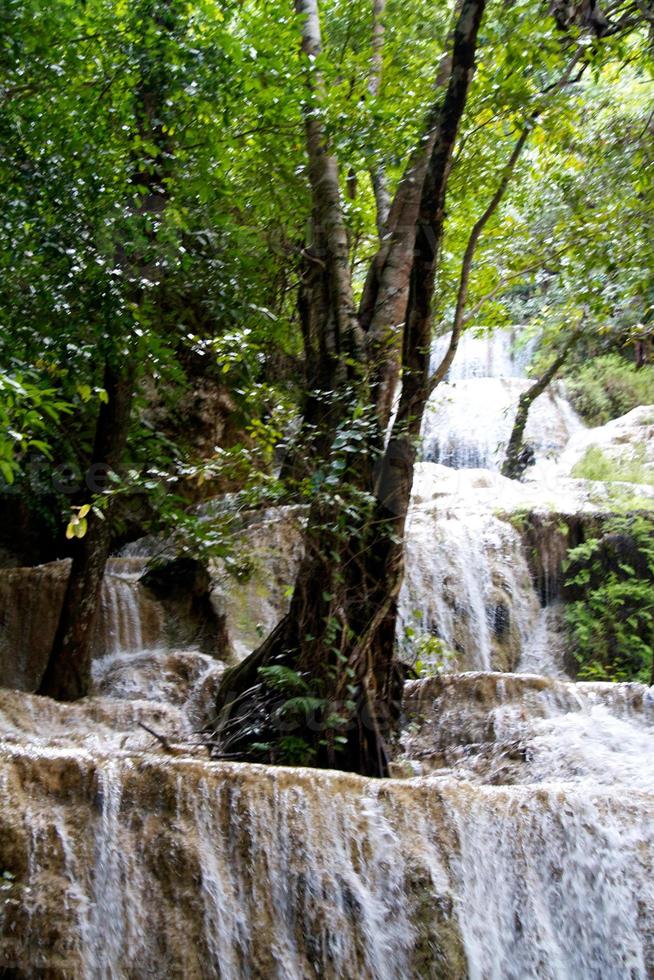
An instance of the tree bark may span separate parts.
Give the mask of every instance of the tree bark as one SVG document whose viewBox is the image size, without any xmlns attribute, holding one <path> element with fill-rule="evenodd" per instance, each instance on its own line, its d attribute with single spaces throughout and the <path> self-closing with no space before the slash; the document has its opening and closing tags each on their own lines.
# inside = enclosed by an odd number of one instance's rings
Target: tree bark
<svg viewBox="0 0 654 980">
<path fill-rule="evenodd" d="M 384 17 L 386 5 L 386 0 L 372 0 L 371 62 L 368 89 L 372 99 L 378 98 L 380 92 L 382 80 L 384 39 L 385 34 Z M 371 168 L 370 175 L 376 203 L 376 219 L 380 242 L 384 236 L 391 205 L 391 198 L 384 164 L 381 159 Z"/>
<path fill-rule="evenodd" d="M 295 11 L 303 17 L 301 47 L 306 59 L 306 95 L 303 107 L 309 179 L 312 197 L 311 242 L 303 250 L 300 266 L 300 283 L 298 306 L 305 361 L 305 390 L 300 431 L 287 451 L 282 467 L 281 476 L 293 486 L 311 475 L 315 467 L 315 460 L 326 458 L 335 430 L 348 408 L 344 393 L 348 380 L 355 384 L 360 380 L 364 338 L 356 314 L 349 263 L 348 233 L 342 206 L 338 164 L 325 135 L 320 103 L 324 94 L 324 81 L 314 62 L 323 51 L 318 0 L 295 0 Z"/>
<path fill-rule="evenodd" d="M 380 425 L 385 429 L 390 420 L 400 371 L 402 339 L 410 276 L 416 239 L 417 223 L 424 181 L 439 129 L 443 95 L 452 72 L 452 53 L 450 49 L 454 41 L 454 26 L 460 22 L 463 0 L 456 0 L 452 27 L 435 77 L 435 98 L 427 114 L 423 135 L 408 161 L 388 214 L 380 247 L 370 266 L 359 308 L 359 319 L 365 331 L 376 409 Z"/>
<path fill-rule="evenodd" d="M 445 196 L 453 148 L 465 107 L 473 70 L 477 36 L 486 0 L 463 0 L 455 32 L 448 86 L 434 117 L 433 142 L 417 213 L 418 234 L 410 268 L 410 284 L 402 353 L 402 396 L 391 439 L 385 451 L 373 393 L 362 384 L 356 390 L 357 406 L 347 418 L 348 431 L 356 432 L 362 420 L 366 427 L 361 453 L 343 453 L 337 492 L 318 493 L 311 508 L 304 540 L 305 548 L 288 614 L 258 650 L 225 677 L 217 698 L 217 720 L 212 727 L 215 756 L 275 762 L 289 761 L 289 737 L 301 744 L 306 762 L 380 776 L 388 774 L 388 745 L 398 721 L 402 682 L 394 644 L 398 597 L 403 573 L 402 537 L 411 493 L 416 438 L 427 398 L 432 294 L 445 217 Z M 303 690 L 302 704 L 272 678 L 284 668 Z M 347 378 L 342 403 L 349 402 L 351 383 Z M 331 451 L 338 458 L 337 439 Z M 284 731 L 286 721 L 295 726 Z"/>
<path fill-rule="evenodd" d="M 110 551 L 115 500 L 111 500 L 102 519 L 90 512 L 87 533 L 76 544 L 59 622 L 49 659 L 38 693 L 63 701 L 75 700 L 86 695 L 89 689 L 92 645 L 103 576 Z M 119 473 L 128 438 L 133 390 L 133 375 L 129 368 L 125 371 L 107 364 L 105 368 L 104 385 L 109 401 L 101 406 L 98 417 L 90 472 Z"/>
</svg>

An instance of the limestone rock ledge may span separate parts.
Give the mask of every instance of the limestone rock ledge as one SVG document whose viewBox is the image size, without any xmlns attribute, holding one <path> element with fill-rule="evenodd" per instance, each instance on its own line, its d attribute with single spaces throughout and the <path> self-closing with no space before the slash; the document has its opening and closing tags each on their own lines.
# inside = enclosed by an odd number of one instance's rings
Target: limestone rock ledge
<svg viewBox="0 0 654 980">
<path fill-rule="evenodd" d="M 376 781 L 342 773 L 211 762 L 193 748 L 186 707 L 136 698 L 96 697 L 68 706 L 16 692 L 0 690 L 0 973 L 16 978 L 140 980 L 144 978 L 325 980 L 461 980 L 470 976 L 526 978 L 646 978 L 654 973 L 654 892 L 654 772 L 651 737 L 654 692 L 639 685 L 578 685 L 519 675 L 462 674 L 407 685 L 404 767 L 426 773 L 422 777 Z M 167 753 L 138 723 L 164 734 L 175 750 Z M 147 693 L 156 694 L 150 676 L 144 674 Z"/>
<path fill-rule="evenodd" d="M 105 758 L 78 751 L 4 751 L 0 765 L 3 799 L 0 832 L 0 966 L 16 977 L 71 978 L 296 978 L 367 978 L 422 977 L 453 980 L 467 976 L 462 939 L 455 914 L 448 855 L 456 852 L 456 832 L 448 826 L 444 799 L 427 787 L 400 782 L 375 783 L 351 776 L 141 755 Z"/>
</svg>

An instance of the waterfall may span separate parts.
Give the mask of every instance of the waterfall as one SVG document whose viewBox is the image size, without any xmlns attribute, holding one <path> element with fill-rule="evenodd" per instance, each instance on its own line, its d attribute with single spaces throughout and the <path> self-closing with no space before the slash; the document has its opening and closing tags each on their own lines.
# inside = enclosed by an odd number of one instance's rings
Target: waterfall
<svg viewBox="0 0 654 980">
<path fill-rule="evenodd" d="M 568 657 L 561 586 L 567 528 L 598 509 L 580 483 L 535 466 L 523 484 L 500 477 L 498 444 L 505 439 L 524 379 L 527 350 L 509 332 L 492 338 L 464 337 L 461 358 L 435 398 L 423 433 L 426 458 L 418 464 L 406 536 L 406 573 L 399 601 L 398 641 L 402 656 L 430 675 L 405 683 L 401 732 L 392 750 L 391 779 L 375 781 L 344 773 L 211 761 L 198 732 L 211 716 L 225 665 L 221 649 L 199 649 L 199 619 L 211 607 L 226 623 L 225 659 L 244 657 L 283 615 L 302 550 L 303 507 L 285 507 L 250 516 L 242 525 L 238 574 L 216 562 L 211 596 L 199 614 L 182 589 L 166 601 L 140 582 L 148 557 L 162 542 L 142 541 L 108 564 L 94 646 L 92 695 L 72 705 L 0 688 L 0 976 L 92 980 L 183 977 L 192 980 L 570 980 L 646 980 L 654 975 L 654 689 L 638 684 L 575 683 L 564 676 Z M 37 568 L 0 570 L 0 668 L 4 685 L 33 690 L 55 631 L 69 566 L 59 562 Z M 557 454 L 579 423 L 560 391 L 543 397 L 529 433 L 538 455 Z"/>
<path fill-rule="evenodd" d="M 0 783 L 6 804 L 0 811 L 0 864 L 6 872 L 0 902 L 0 966 L 28 976 L 70 975 L 86 980 L 116 980 L 133 976 L 209 978 L 305 978 L 397 980 L 408 977 L 480 978 L 647 978 L 654 968 L 654 897 L 650 872 L 654 851 L 653 697 L 640 685 L 582 685 L 512 674 L 463 674 L 408 683 L 404 744 L 395 768 L 410 777 L 373 781 L 342 773 L 212 762 L 186 745 L 168 754 L 136 722 L 141 720 L 176 744 L 189 728 L 184 711 L 161 703 L 105 697 L 66 706 L 11 692 L 0 692 Z"/>
<path fill-rule="evenodd" d="M 0 676 L 4 685 L 24 690 L 33 690 L 38 687 L 56 632 L 70 566 L 69 561 L 59 561 L 32 568 L 0 569 Z M 166 633 L 168 615 L 162 603 L 158 602 L 139 581 L 147 565 L 146 558 L 111 558 L 108 563 L 101 590 L 99 611 L 92 644 L 94 659 L 169 646 Z"/>
<path fill-rule="evenodd" d="M 452 861 L 458 912 L 470 977 L 481 978 L 649 977 L 653 971 L 654 888 L 650 864 L 654 842 L 654 691 L 641 685 L 579 684 L 515 675 L 472 674 L 431 679 L 407 686 L 405 711 L 413 722 L 405 737 L 405 758 L 416 772 L 432 773 L 446 789 L 459 845 Z M 460 795 L 465 785 L 468 795 L 464 807 Z"/>
<path fill-rule="evenodd" d="M 429 402 L 422 430 L 422 458 L 416 470 L 413 500 L 407 531 L 405 580 L 400 598 L 400 643 L 409 662 L 431 641 L 438 640 L 437 653 L 426 661 L 432 669 L 513 670 L 545 670 L 551 675 L 562 674 L 567 658 L 563 637 L 563 615 L 558 601 L 565 539 L 544 521 L 535 563 L 532 545 L 518 527 L 521 513 L 541 510 L 544 501 L 554 499 L 564 514 L 574 512 L 578 502 L 560 485 L 522 485 L 498 476 L 521 393 L 530 386 L 525 373 L 535 344 L 521 341 L 517 331 L 503 330 L 486 337 L 465 334 L 446 383 L 440 384 Z M 554 385 L 532 404 L 525 436 L 538 462 L 559 455 L 581 424 L 561 389 Z M 432 361 L 437 364 L 450 338 L 436 340 Z"/>
<path fill-rule="evenodd" d="M 411 512 L 406 544 L 406 570 L 400 598 L 400 619 L 399 636 L 409 661 L 415 659 L 405 638 L 408 630 L 415 636 L 431 636 L 441 640 L 445 651 L 449 651 L 444 666 L 474 670 L 515 669 L 539 617 L 540 609 L 519 534 L 511 524 L 488 513 L 468 513 L 464 521 L 460 514 L 447 508 L 416 507 Z"/>
<path fill-rule="evenodd" d="M 456 355 L 447 375 L 447 382 L 484 378 L 525 378 L 535 346 L 534 340 L 521 334 L 519 330 L 508 328 L 495 330 L 491 333 L 475 333 L 471 331 L 464 332 L 460 339 Z M 451 334 L 448 333 L 436 339 L 433 345 L 431 368 L 435 369 L 441 361 L 450 344 Z"/>
<path fill-rule="evenodd" d="M 537 793 L 491 789 L 473 793 L 464 812 L 459 804 L 450 810 L 459 835 L 460 852 L 455 861 L 465 951 L 471 980 L 519 980 L 529 976 L 553 980 L 566 977 L 641 978 L 651 976 L 654 965 L 646 939 L 654 927 L 654 892 L 650 875 L 653 838 L 641 831 L 652 818 L 651 796 L 636 791 L 625 806 L 616 805 L 613 795 L 604 791 L 566 792 L 548 785 Z"/>
</svg>

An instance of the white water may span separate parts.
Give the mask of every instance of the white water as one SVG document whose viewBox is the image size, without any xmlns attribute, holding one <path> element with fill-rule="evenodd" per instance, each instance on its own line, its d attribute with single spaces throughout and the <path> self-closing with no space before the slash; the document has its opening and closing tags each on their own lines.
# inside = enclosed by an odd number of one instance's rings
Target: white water
<svg viewBox="0 0 654 980">
<path fill-rule="evenodd" d="M 520 535 L 512 525 L 490 513 L 469 511 L 464 518 L 457 511 L 436 507 L 414 507 L 407 537 L 407 568 L 400 598 L 400 637 L 410 628 L 417 635 L 437 637 L 454 656 L 445 659 L 445 665 L 474 670 L 515 669 L 540 622 L 540 605 L 533 586 Z M 408 660 L 414 659 L 411 644 L 404 644 Z"/>
<path fill-rule="evenodd" d="M 447 382 L 453 382 L 478 378 L 524 378 L 535 346 L 533 339 L 528 339 L 517 330 L 509 329 L 494 330 L 490 335 L 483 332 L 477 333 L 470 331 L 464 333 L 460 339 L 456 356 L 447 376 Z M 434 341 L 432 356 L 432 370 L 438 366 L 449 346 L 451 334 L 447 334 Z"/>
<path fill-rule="evenodd" d="M 472 796 L 464 815 L 458 806 L 450 811 L 462 844 L 454 866 L 460 886 L 458 909 L 465 926 L 463 933 L 470 980 L 521 980 L 528 977 L 556 979 L 583 977 L 615 980 L 651 977 L 652 957 L 642 937 L 654 929 L 654 891 L 651 878 L 652 836 L 647 830 L 652 818 L 651 797 L 636 791 L 627 805 L 616 808 L 613 794 L 599 791 L 567 792 L 550 786 L 537 793 L 494 790 Z"/>
<path fill-rule="evenodd" d="M 518 675 L 468 674 L 408 685 L 407 710 L 414 723 L 405 736 L 405 751 L 414 771 L 428 773 L 444 789 L 460 845 L 453 862 L 458 909 L 471 978 L 648 977 L 654 968 L 651 940 L 654 928 L 654 882 L 651 874 L 654 841 L 654 691 L 640 685 L 571 684 Z"/>
<path fill-rule="evenodd" d="M 139 562 L 134 569 L 131 562 L 124 563 L 114 559 L 105 580 L 101 601 L 101 612 L 107 624 L 106 633 L 106 653 L 130 652 L 143 649 L 144 644 L 138 579 L 144 572 Z"/>
<path fill-rule="evenodd" d="M 520 510 L 546 509 L 551 500 L 564 515 L 579 509 L 578 497 L 561 481 L 524 486 L 497 475 L 515 415 L 519 394 L 527 388 L 526 369 L 533 344 L 520 344 L 514 331 L 499 331 L 490 339 L 465 335 L 448 383 L 439 387 L 430 401 L 422 429 L 423 461 L 417 469 L 413 505 L 408 522 L 406 575 L 400 599 L 400 636 L 405 658 L 448 669 L 545 671 L 554 676 L 562 674 L 565 657 L 557 588 L 543 587 L 546 609 L 529 560 L 529 547 L 512 516 L 519 518 Z M 560 453 L 581 424 L 563 394 L 550 389 L 533 404 L 525 437 L 541 461 Z M 555 531 L 538 542 L 542 549 L 561 547 Z M 433 657 L 421 655 L 431 639 L 440 641 L 441 649 Z M 546 575 L 550 566 L 560 568 L 561 554 L 544 561 Z M 448 339 L 442 337 L 435 345 L 435 361 Z"/>
<path fill-rule="evenodd" d="M 69 975 L 90 980 L 120 980 L 133 977 L 258 978 L 401 980 L 406 977 L 492 978 L 645 978 L 652 975 L 654 816 L 654 696 L 640 685 L 577 685 L 521 675 L 477 673 L 408 683 L 405 706 L 408 725 L 397 769 L 417 777 L 379 782 L 343 774 L 208 762 L 198 747 L 192 755 L 185 712 L 160 702 L 106 697 L 70 706 L 0 692 L 0 785 L 10 805 L 0 811 L 0 859 L 17 877 L 7 885 L 4 913 L 0 902 L 1 960 L 37 977 L 65 962 Z M 181 747 L 171 756 L 135 724 L 138 718 Z"/>
</svg>

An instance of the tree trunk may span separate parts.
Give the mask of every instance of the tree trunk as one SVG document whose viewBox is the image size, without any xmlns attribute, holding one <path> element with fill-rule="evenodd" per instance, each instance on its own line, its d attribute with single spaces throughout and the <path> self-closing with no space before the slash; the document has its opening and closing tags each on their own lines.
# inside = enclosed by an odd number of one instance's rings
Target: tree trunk
<svg viewBox="0 0 654 980">
<path fill-rule="evenodd" d="M 419 232 L 411 266 L 402 355 L 402 397 L 390 441 L 385 450 L 373 391 L 345 376 L 340 388 L 341 402 L 351 410 L 341 418 L 348 426 L 334 433 L 330 459 L 323 461 L 334 479 L 334 490 L 328 481 L 311 506 L 304 541 L 305 548 L 288 613 L 268 639 L 246 661 L 226 674 L 217 698 L 217 716 L 212 729 L 215 756 L 274 762 L 300 761 L 381 776 L 388 772 L 388 744 L 397 726 L 402 686 L 401 671 L 394 654 L 397 605 L 403 570 L 402 540 L 412 485 L 415 444 L 427 398 L 432 293 L 445 216 L 445 195 L 452 153 L 472 77 L 477 36 L 486 0 L 464 0 L 455 33 L 449 82 L 434 121 L 433 142 L 415 219 Z M 322 133 L 308 132 L 309 158 L 319 145 L 327 157 Z M 316 3 L 301 4 L 317 15 L 305 20 L 305 32 L 318 25 Z M 340 303 L 338 283 L 330 282 L 330 292 Z M 332 194 L 329 207 L 340 208 Z"/>
<path fill-rule="evenodd" d="M 524 444 L 524 432 L 527 424 L 530 407 L 533 403 L 547 388 L 565 362 L 580 334 L 582 329 L 581 324 L 573 333 L 557 357 L 548 368 L 527 391 L 523 392 L 519 399 L 518 408 L 501 471 L 502 476 L 512 479 L 520 479 L 532 460 Z"/>
<path fill-rule="evenodd" d="M 363 334 L 356 316 L 349 260 L 348 234 L 341 198 L 338 163 L 325 136 L 320 106 L 325 87 L 322 77 L 312 64 L 322 51 L 322 44 L 318 0 L 295 0 L 295 11 L 303 17 L 302 50 L 307 59 L 306 86 L 307 94 L 303 105 L 306 149 L 309 167 L 309 180 L 312 194 L 311 243 L 304 249 L 298 302 L 306 368 L 302 428 L 288 452 L 282 468 L 282 476 L 294 483 L 310 475 L 315 468 L 316 459 L 325 459 L 336 428 L 347 412 L 352 393 L 348 385 L 357 385 L 362 379 Z"/>
<path fill-rule="evenodd" d="M 435 77 L 435 98 L 428 112 L 421 140 L 409 159 L 385 221 L 384 236 L 369 269 L 359 308 L 359 319 L 366 333 L 367 353 L 378 419 L 381 426 L 385 429 L 391 418 L 394 398 L 401 369 L 402 342 L 410 276 L 413 261 L 421 196 L 427 170 L 439 129 L 444 91 L 451 77 L 453 56 L 450 47 L 454 43 L 455 25 L 460 24 L 463 0 L 456 0 L 453 16 L 453 25 Z"/>
<path fill-rule="evenodd" d="M 99 604 L 102 581 L 111 545 L 113 512 L 115 508 L 115 500 L 111 500 L 102 519 L 90 512 L 86 536 L 77 541 L 58 627 L 46 669 L 37 693 L 65 701 L 75 700 L 86 695 L 89 688 L 92 645 Z M 106 364 L 104 384 L 108 397 L 108 404 L 102 404 L 99 412 L 90 472 L 119 473 L 128 437 L 133 390 L 132 372 L 125 372 Z"/>
</svg>

